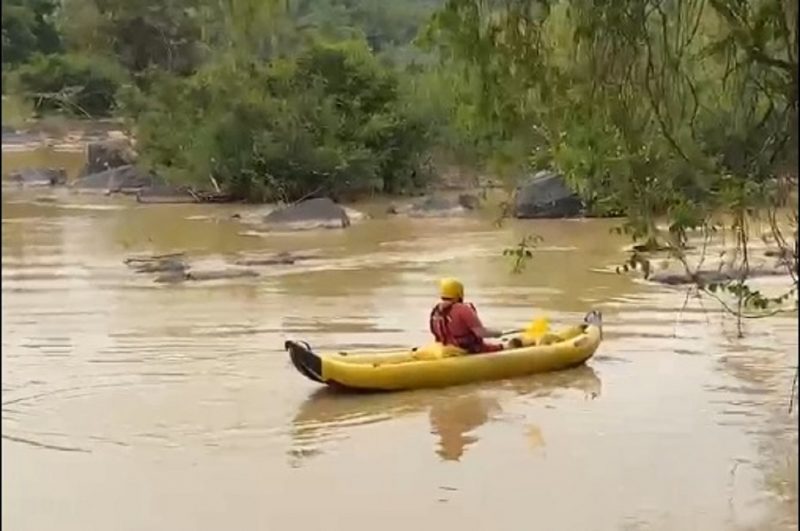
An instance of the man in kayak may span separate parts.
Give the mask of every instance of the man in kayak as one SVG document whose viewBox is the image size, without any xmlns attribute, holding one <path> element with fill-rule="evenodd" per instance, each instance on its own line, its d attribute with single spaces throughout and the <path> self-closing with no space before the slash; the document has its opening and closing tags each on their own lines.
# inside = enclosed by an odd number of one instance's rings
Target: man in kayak
<svg viewBox="0 0 800 531">
<path fill-rule="evenodd" d="M 436 340 L 442 344 L 456 346 L 465 350 L 470 353 L 476 353 L 495 352 L 503 350 L 503 346 L 498 344 L 485 343 L 484 338 L 496 338 L 502 335 L 501 331 L 485 327 L 478 316 L 476 309 L 472 304 L 463 302 L 464 290 L 461 282 L 453 278 L 445 278 L 440 281 L 439 285 L 441 301 L 434 307 L 430 315 L 429 327 Z"/>
</svg>

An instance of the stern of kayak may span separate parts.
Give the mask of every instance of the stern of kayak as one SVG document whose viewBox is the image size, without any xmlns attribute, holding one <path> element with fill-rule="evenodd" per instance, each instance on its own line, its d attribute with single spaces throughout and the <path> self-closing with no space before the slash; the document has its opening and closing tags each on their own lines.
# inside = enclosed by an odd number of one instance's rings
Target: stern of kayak
<svg viewBox="0 0 800 531">
<path fill-rule="evenodd" d="M 291 341 L 286 341 L 284 347 L 289 353 L 292 363 L 299 372 L 311 380 L 320 383 L 325 383 L 322 377 L 322 361 L 319 356 L 315 354 L 307 343 Z"/>
</svg>

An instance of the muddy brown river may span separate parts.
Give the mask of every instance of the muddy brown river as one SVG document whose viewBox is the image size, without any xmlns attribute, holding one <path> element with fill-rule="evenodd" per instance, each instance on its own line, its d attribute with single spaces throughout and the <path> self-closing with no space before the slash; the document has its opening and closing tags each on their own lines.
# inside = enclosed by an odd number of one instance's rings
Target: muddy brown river
<svg viewBox="0 0 800 531">
<path fill-rule="evenodd" d="M 735 324 L 710 301 L 685 300 L 684 290 L 651 285 L 613 272 L 628 241 L 610 233 L 613 220 L 511 222 L 498 230 L 488 218 L 457 220 L 372 219 L 341 231 L 262 232 L 245 222 L 259 212 L 255 206 L 139 205 L 131 200 L 10 187 L 2 190 L 2 525 L 9 530 L 216 530 L 220 529 L 385 530 L 430 529 L 493 530 L 797 530 L 797 412 L 787 412 L 797 352 L 796 315 L 747 321 L 745 338 L 738 340 Z M 336 396 L 323 391 L 293 370 L 281 346 L 287 338 L 304 339 L 319 349 L 394 348 L 428 341 L 427 316 L 436 296 L 436 280 L 446 274 L 460 277 L 488 325 L 513 329 L 544 313 L 554 322 L 570 324 L 595 307 L 605 314 L 605 339 L 587 366 L 563 372 L 446 389 L 378 395 Z M 180 252 L 199 268 L 226 267 L 241 256 L 284 250 L 314 254 L 308 261 L 257 268 L 259 277 L 160 285 L 122 264 L 129 255 Z M 531 232 L 544 238 L 527 269 L 515 276 L 501 251 Z M 379 214 L 386 207 L 376 203 L 362 208 Z"/>
</svg>

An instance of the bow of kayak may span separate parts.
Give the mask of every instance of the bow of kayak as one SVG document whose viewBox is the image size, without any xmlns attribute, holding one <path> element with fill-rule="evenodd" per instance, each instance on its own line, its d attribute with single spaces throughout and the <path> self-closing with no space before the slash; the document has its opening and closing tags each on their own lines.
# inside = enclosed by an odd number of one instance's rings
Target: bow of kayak
<svg viewBox="0 0 800 531">
<path fill-rule="evenodd" d="M 339 388 L 370 391 L 388 391 L 457 385 L 471 382 L 503 379 L 532 374 L 566 369 L 583 364 L 594 354 L 602 339 L 602 320 L 599 312 L 590 312 L 582 324 L 551 335 L 551 343 L 525 346 L 494 353 L 476 354 L 460 354 L 440 345 L 436 356 L 421 356 L 415 349 L 402 352 L 359 354 L 355 353 L 317 354 L 306 342 L 286 341 L 285 347 L 295 368 L 306 377 L 316 382 Z"/>
</svg>

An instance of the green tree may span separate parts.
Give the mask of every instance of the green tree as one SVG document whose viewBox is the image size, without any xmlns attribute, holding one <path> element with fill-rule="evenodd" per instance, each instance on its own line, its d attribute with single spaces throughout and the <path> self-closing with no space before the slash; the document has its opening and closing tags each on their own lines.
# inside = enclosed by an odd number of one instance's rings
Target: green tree
<svg viewBox="0 0 800 531">
<path fill-rule="evenodd" d="M 456 60 L 480 80 L 479 114 L 484 121 L 527 146 L 525 165 L 553 167 L 564 173 L 574 188 L 598 209 L 620 208 L 628 215 L 624 229 L 651 248 L 663 241 L 671 255 L 682 262 L 696 289 L 718 299 L 724 308 L 741 318 L 763 316 L 768 306 L 784 303 L 798 289 L 797 192 L 787 192 L 797 184 L 797 3 L 783 0 L 710 0 L 593 2 L 589 0 L 528 1 L 448 0 L 446 7 L 435 16 L 426 37 L 437 44 L 443 56 Z M 787 294 L 770 299 L 748 285 L 751 224 L 766 218 L 794 284 Z M 701 231 L 705 244 L 718 227 L 734 236 L 733 280 L 710 284 L 691 266 L 685 248 L 691 232 Z M 787 237 L 786 225 L 778 221 L 778 212 L 788 207 L 793 238 Z M 634 253 L 630 265 L 650 265 L 646 258 Z M 717 294 L 735 297 L 733 306 Z M 669 230 L 661 231 L 658 222 L 665 221 Z"/>
<path fill-rule="evenodd" d="M 55 15 L 58 5 L 57 0 L 6 0 L 3 5 L 2 28 L 3 66 L 13 66 L 24 62 L 37 53 L 54 53 L 61 50 L 62 43 L 54 22 Z"/>
<path fill-rule="evenodd" d="M 71 49 L 87 55 L 106 55 L 114 58 L 130 71 L 134 73 L 156 68 L 180 74 L 189 74 L 203 61 L 205 49 L 202 42 L 202 26 L 204 22 L 201 9 L 203 3 L 192 0 L 171 0 L 167 1 L 143 0 L 63 0 L 59 24 Z"/>
<path fill-rule="evenodd" d="M 13 93 L 21 95 L 33 104 L 34 111 L 39 115 L 51 112 L 59 112 L 86 118 L 98 118 L 110 116 L 115 109 L 117 92 L 127 79 L 127 73 L 115 62 L 104 57 L 69 54 L 52 54 L 50 55 L 36 55 L 28 62 L 20 66 L 7 76 L 10 89 Z"/>
<path fill-rule="evenodd" d="M 292 58 L 275 58 L 270 63 L 227 61 L 208 66 L 184 81 L 162 74 L 147 93 L 133 92 L 126 99 L 126 108 L 134 120 L 135 130 L 143 152 L 153 167 L 179 181 L 215 181 L 236 197 L 258 200 L 295 200 L 311 194 L 351 195 L 380 191 L 396 192 L 418 185 L 422 175 L 417 169 L 427 140 L 427 127 L 421 117 L 414 115 L 399 97 L 397 77 L 378 62 L 362 41 L 331 44 L 316 41 Z"/>
<path fill-rule="evenodd" d="M 481 84 L 480 113 L 486 123 L 527 144 L 528 165 L 557 167 L 595 208 L 625 210 L 635 236 L 655 238 L 657 217 L 668 216 L 677 233 L 702 222 L 702 214 L 727 206 L 722 192 L 752 182 L 765 184 L 790 157 L 789 126 L 796 117 L 796 21 L 790 1 L 766 0 L 751 3 L 692 0 L 665 3 L 657 0 L 598 3 L 580 0 L 492 2 L 477 0 L 451 0 L 434 18 L 428 38 L 438 43 L 443 56 L 459 60 L 478 76 Z"/>
</svg>

